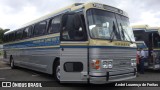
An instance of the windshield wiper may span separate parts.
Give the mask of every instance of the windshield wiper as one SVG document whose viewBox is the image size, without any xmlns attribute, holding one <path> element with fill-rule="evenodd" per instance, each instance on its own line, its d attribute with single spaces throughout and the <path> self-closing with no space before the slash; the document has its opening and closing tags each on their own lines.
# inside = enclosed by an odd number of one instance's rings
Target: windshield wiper
<svg viewBox="0 0 160 90">
<path fill-rule="evenodd" d="M 116 28 L 115 25 L 114 21 L 113 23 L 113 26 L 112 31 L 110 35 L 111 36 L 110 41 L 111 43 L 113 41 L 115 34 L 114 35 L 113 33 Z M 113 37 L 112 35 L 113 34 Z"/>
<path fill-rule="evenodd" d="M 133 43 L 127 32 L 123 29 L 122 24 L 120 22 L 121 29 L 124 33 L 125 32 L 129 39 L 131 43 Z"/>
</svg>

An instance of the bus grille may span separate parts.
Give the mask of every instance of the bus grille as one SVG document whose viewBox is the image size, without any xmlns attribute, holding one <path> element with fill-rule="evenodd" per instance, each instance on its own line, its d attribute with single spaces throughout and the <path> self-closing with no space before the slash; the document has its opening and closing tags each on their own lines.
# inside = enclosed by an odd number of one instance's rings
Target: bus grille
<svg viewBox="0 0 160 90">
<path fill-rule="evenodd" d="M 103 60 L 112 59 L 113 61 L 113 68 L 112 70 L 122 69 L 131 67 L 131 59 L 135 59 L 136 57 L 136 47 L 135 49 L 131 48 L 90 48 L 89 52 L 90 54 L 89 58 L 91 59 L 89 60 L 98 59 Z"/>
</svg>

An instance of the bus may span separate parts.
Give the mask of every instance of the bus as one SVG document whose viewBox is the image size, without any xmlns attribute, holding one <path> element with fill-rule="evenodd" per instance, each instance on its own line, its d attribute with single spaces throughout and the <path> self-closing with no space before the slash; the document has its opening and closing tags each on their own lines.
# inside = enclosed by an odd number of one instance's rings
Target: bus
<svg viewBox="0 0 160 90">
<path fill-rule="evenodd" d="M 136 46 L 140 48 L 144 48 L 144 49 L 146 52 L 147 57 L 147 61 L 145 61 L 145 65 L 147 69 L 158 70 L 160 69 L 160 34 L 159 32 L 160 28 L 158 27 L 150 27 L 147 25 L 135 25 L 134 27 L 133 25 L 133 30 L 137 44 L 140 44 Z M 145 43 L 140 43 L 142 41 Z"/>
<path fill-rule="evenodd" d="M 77 3 L 47 15 L 29 23 L 15 30 L 8 31 L 4 35 L 4 60 L 10 63 L 11 68 L 17 66 L 34 70 L 42 72 L 49 74 L 53 74 L 56 80 L 61 83 L 70 83 L 74 82 L 81 83 L 88 83 L 101 84 L 116 81 L 131 79 L 136 77 L 136 46 L 134 38 L 133 31 L 129 25 L 129 19 L 126 13 L 123 11 L 114 7 L 103 4 L 97 3 Z"/>
</svg>

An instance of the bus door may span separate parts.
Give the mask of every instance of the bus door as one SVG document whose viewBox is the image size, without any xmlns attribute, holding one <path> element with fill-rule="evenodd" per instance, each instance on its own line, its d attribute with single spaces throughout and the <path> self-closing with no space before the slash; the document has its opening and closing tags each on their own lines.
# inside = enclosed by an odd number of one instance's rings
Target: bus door
<svg viewBox="0 0 160 90">
<path fill-rule="evenodd" d="M 84 20 L 84 16 L 79 14 L 73 13 L 67 13 L 62 16 L 61 24 L 61 28 L 60 39 L 61 40 L 60 45 L 60 80 L 62 83 L 69 82 L 74 82 L 74 81 L 78 82 L 82 82 L 87 83 L 88 65 L 88 45 L 87 36 L 85 28 Z"/>
<path fill-rule="evenodd" d="M 154 32 L 153 32 L 149 34 L 150 36 L 149 41 L 150 39 L 150 46 L 149 51 L 150 59 L 149 57 L 150 60 L 149 65 L 150 63 L 150 68 L 157 69 L 159 69 L 160 67 L 160 58 L 159 60 L 160 54 L 160 50 L 158 50 L 159 46 L 158 41 L 160 40 L 159 35 L 158 33 Z"/>
</svg>

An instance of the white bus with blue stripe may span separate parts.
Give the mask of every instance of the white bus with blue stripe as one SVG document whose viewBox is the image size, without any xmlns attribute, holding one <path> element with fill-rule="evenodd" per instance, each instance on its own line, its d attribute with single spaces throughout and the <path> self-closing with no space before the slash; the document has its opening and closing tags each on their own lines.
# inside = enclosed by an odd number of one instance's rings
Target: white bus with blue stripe
<svg viewBox="0 0 160 90">
<path fill-rule="evenodd" d="M 80 3 L 78 4 L 74 4 L 61 10 L 57 12 L 54 12 L 41 18 L 31 22 L 25 25 L 18 29 L 9 31 L 5 33 L 4 38 L 4 61 L 9 62 L 12 68 L 16 66 L 22 67 L 46 73 L 53 74 L 57 81 L 64 83 L 70 83 L 74 82 L 81 83 L 93 83 L 98 84 L 124 80 L 131 79 L 136 77 L 136 46 L 132 30 L 129 25 L 129 18 L 125 12 L 117 8 L 102 4 L 96 3 L 88 3 L 84 4 Z"/>
</svg>

